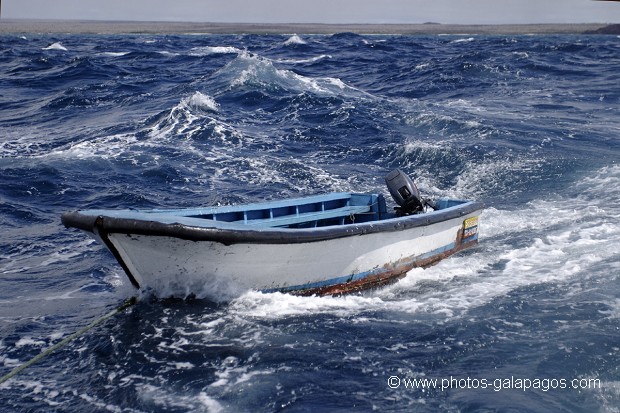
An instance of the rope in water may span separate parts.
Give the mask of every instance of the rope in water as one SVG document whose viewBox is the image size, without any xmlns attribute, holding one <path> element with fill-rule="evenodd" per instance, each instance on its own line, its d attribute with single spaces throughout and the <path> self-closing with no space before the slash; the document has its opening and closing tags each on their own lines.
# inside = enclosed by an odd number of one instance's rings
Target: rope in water
<svg viewBox="0 0 620 413">
<path fill-rule="evenodd" d="M 62 340 L 39 354 L 27 362 L 19 366 L 6 375 L 0 378 L 0 384 L 1 384 L 11 379 L 25 369 L 36 363 L 60 348 L 64 346 L 74 339 L 80 336 L 97 325 L 106 320 L 123 311 L 137 302 L 135 296 L 128 299 L 121 305 L 112 311 L 100 317 L 81 329 Z"/>
</svg>

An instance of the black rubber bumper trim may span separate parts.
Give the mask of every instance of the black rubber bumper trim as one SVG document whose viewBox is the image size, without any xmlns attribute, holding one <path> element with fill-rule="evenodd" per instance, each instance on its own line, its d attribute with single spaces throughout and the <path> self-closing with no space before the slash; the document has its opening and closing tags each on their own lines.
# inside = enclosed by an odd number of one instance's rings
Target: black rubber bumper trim
<svg viewBox="0 0 620 413">
<path fill-rule="evenodd" d="M 239 243 L 262 244 L 284 244 L 317 242 L 334 239 L 384 232 L 395 232 L 417 227 L 422 227 L 460 217 L 483 209 L 485 205 L 481 202 L 469 202 L 459 206 L 440 211 L 378 221 L 355 224 L 307 229 L 279 229 L 275 228 L 259 229 L 231 229 L 223 228 L 190 226 L 178 223 L 167 224 L 155 221 L 118 218 L 102 216 L 83 215 L 78 211 L 62 214 L 62 223 L 67 227 L 73 227 L 90 232 L 95 232 L 95 227 L 101 236 L 107 237 L 108 233 L 116 233 L 171 237 L 194 241 L 210 241 L 222 243 L 227 245 Z"/>
</svg>

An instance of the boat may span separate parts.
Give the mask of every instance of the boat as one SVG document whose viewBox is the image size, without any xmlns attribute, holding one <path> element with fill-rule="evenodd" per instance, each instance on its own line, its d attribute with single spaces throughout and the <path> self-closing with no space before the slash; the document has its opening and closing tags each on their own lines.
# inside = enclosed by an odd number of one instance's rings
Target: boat
<svg viewBox="0 0 620 413">
<path fill-rule="evenodd" d="M 390 193 L 398 206 L 389 210 L 383 194 L 338 192 L 291 199 L 239 205 L 180 209 L 156 209 L 146 210 L 124 209 L 93 209 L 68 212 L 62 215 L 63 225 L 86 231 L 109 249 L 121 266 L 132 285 L 162 298 L 198 296 L 219 301 L 227 300 L 249 290 L 290 293 L 301 295 L 338 295 L 381 286 L 398 280 L 415 267 L 425 267 L 477 243 L 479 216 L 484 207 L 482 202 L 455 199 L 423 200 L 414 182 L 398 168 L 385 177 Z"/>
</svg>

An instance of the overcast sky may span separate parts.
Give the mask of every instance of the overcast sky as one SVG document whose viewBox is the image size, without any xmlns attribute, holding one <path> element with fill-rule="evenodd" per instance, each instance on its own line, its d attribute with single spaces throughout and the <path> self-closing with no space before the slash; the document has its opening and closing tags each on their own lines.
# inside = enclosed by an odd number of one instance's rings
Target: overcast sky
<svg viewBox="0 0 620 413">
<path fill-rule="evenodd" d="M 457 24 L 559 23 L 620 23 L 620 3 L 607 1 L 579 0 L 5 0 L 1 0 L 2 18 L 43 19 L 72 19 L 225 22 L 306 23 L 416 23 L 433 22 Z"/>
</svg>

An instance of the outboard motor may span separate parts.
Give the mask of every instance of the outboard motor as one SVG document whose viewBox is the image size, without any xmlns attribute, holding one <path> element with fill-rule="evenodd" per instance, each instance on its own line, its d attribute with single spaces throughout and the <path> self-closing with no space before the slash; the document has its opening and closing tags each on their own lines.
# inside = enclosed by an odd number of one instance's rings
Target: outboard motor
<svg viewBox="0 0 620 413">
<path fill-rule="evenodd" d="M 415 214 L 423 211 L 425 202 L 422 200 L 420 192 L 412 179 L 399 169 L 396 169 L 386 175 L 385 180 L 393 200 L 400 206 L 395 208 L 397 215 L 401 216 L 404 215 Z"/>
</svg>

